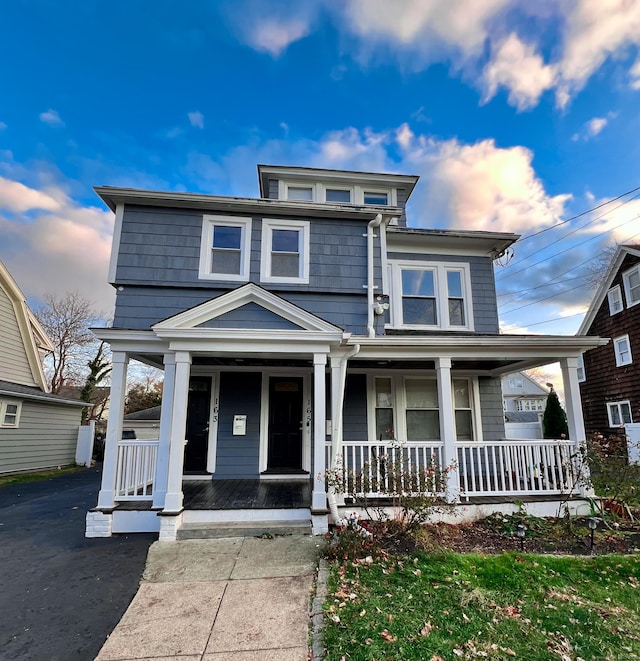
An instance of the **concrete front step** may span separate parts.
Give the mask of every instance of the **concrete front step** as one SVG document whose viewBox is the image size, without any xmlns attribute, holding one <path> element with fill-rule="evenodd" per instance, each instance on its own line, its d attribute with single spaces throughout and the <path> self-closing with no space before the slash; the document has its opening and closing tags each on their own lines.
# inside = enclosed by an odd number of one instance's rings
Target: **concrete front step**
<svg viewBox="0 0 640 661">
<path fill-rule="evenodd" d="M 263 535 L 279 536 L 296 534 L 305 535 L 310 535 L 312 531 L 310 520 L 292 520 L 290 521 L 253 521 L 236 523 L 222 522 L 191 523 L 183 524 L 177 532 L 177 540 L 192 539 L 208 539 L 228 537 L 257 537 Z"/>
</svg>

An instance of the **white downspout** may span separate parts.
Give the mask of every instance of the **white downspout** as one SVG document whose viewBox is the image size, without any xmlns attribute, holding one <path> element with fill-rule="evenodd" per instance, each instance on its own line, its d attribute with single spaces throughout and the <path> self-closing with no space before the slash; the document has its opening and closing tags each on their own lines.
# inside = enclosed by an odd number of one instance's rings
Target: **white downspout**
<svg viewBox="0 0 640 661">
<path fill-rule="evenodd" d="M 382 214 L 377 214 L 375 218 L 368 223 L 367 230 L 367 314 L 367 331 L 369 339 L 375 337 L 374 320 L 374 312 L 373 308 L 374 302 L 374 256 L 373 252 L 374 244 L 374 229 L 380 226 L 382 219 Z"/>
<path fill-rule="evenodd" d="M 338 399 L 336 409 L 332 414 L 333 419 L 332 424 L 332 459 L 330 469 L 333 473 L 337 467 L 342 448 L 342 426 L 344 399 L 346 384 L 346 373 L 348 360 L 358 354 L 360 350 L 360 345 L 356 343 L 351 350 L 341 358 L 339 377 Z M 330 513 L 334 523 L 337 524 L 340 519 L 336 498 L 335 486 L 329 486 L 327 496 Z"/>
</svg>

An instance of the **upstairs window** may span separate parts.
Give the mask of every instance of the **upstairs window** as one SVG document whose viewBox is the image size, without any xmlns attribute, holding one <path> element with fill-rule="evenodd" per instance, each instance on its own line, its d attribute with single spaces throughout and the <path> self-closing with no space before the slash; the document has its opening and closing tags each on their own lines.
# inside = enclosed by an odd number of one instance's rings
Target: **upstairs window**
<svg viewBox="0 0 640 661">
<path fill-rule="evenodd" d="M 351 203 L 351 189 L 331 188 L 326 188 L 325 193 L 325 198 L 326 202 Z"/>
<path fill-rule="evenodd" d="M 309 276 L 309 223 L 305 221 L 278 220 L 264 219 L 262 231 L 261 268 L 261 278 L 262 282 L 279 283 L 307 283 Z"/>
<path fill-rule="evenodd" d="M 364 204 L 373 205 L 388 205 L 388 193 L 379 191 L 371 191 L 363 190 L 363 200 Z"/>
<path fill-rule="evenodd" d="M 608 299 L 610 315 L 612 316 L 622 311 L 623 309 L 623 304 L 622 299 L 621 290 L 620 286 L 616 286 L 609 290 L 607 295 Z"/>
<path fill-rule="evenodd" d="M 312 186 L 305 186 L 287 185 L 287 199 L 291 200 L 302 201 L 313 201 L 314 194 L 314 190 Z"/>
<path fill-rule="evenodd" d="M 21 402 L 17 402 L 5 400 L 0 400 L 0 427 L 7 428 L 17 428 L 19 425 L 19 421 L 21 409 Z"/>
<path fill-rule="evenodd" d="M 204 219 L 201 240 L 199 279 L 208 279 L 242 281 L 247 281 L 249 277 L 251 222 L 250 218 L 211 216 L 206 215 Z"/>
<path fill-rule="evenodd" d="M 632 363 L 632 358 L 629 340 L 629 336 L 625 335 L 614 339 L 613 342 L 616 362 L 616 366 L 624 366 Z"/>
<path fill-rule="evenodd" d="M 537 411 L 544 411 L 545 407 L 545 399 L 520 399 L 516 401 L 517 406 L 517 410 L 522 412 Z"/>
<path fill-rule="evenodd" d="M 584 362 L 584 354 L 581 353 L 578 357 L 577 362 L 578 362 L 577 371 L 577 377 L 579 382 L 583 382 L 586 381 L 586 374 Z"/>
<path fill-rule="evenodd" d="M 607 410 L 610 427 L 618 427 L 627 424 L 632 424 L 631 406 L 629 401 L 621 401 L 617 402 L 611 402 L 607 403 Z"/>
<path fill-rule="evenodd" d="M 640 264 L 622 274 L 627 304 L 628 307 L 635 305 L 640 303 Z"/>
<path fill-rule="evenodd" d="M 426 329 L 463 330 L 473 330 L 470 283 L 469 265 L 459 264 L 434 263 L 421 265 L 415 262 L 392 262 L 390 265 L 393 285 L 392 310 L 392 324 L 397 327 L 417 327 Z"/>
</svg>

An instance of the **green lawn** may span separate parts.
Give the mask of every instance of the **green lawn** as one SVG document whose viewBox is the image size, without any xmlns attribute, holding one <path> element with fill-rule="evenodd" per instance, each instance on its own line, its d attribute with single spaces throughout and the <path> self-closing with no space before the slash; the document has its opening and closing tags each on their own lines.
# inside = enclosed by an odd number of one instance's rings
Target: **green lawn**
<svg viewBox="0 0 640 661">
<path fill-rule="evenodd" d="M 18 484 L 44 480 L 63 475 L 77 472 L 85 469 L 85 466 L 72 466 L 63 468 L 27 473 L 23 473 L 4 476 L 0 476 L 0 487 L 14 484 Z"/>
<path fill-rule="evenodd" d="M 331 565 L 324 638 L 328 661 L 353 660 L 407 660 L 446 661 L 460 659 L 506 659 L 570 661 L 622 660 L 640 659 L 640 556 L 561 557 L 512 553 L 493 555 L 419 553 L 408 559 L 390 558 Z"/>
</svg>

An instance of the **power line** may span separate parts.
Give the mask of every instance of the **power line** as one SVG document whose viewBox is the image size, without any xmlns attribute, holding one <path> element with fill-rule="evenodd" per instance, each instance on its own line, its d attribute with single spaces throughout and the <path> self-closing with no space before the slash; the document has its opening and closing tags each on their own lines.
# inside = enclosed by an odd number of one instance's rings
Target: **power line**
<svg viewBox="0 0 640 661">
<path fill-rule="evenodd" d="M 522 309 L 551 299 L 574 290 L 582 288 L 583 284 L 564 290 L 563 291 L 534 301 L 501 313 L 503 315 L 509 314 Z"/>
<path fill-rule="evenodd" d="M 571 217 L 547 228 L 520 238 L 517 242 L 520 242 L 539 235 L 550 230 L 563 225 L 574 220 L 590 213 L 609 204 L 630 194 L 640 190 L 640 186 L 615 197 L 592 208 Z M 625 204 L 629 201 L 628 199 Z"/>
<path fill-rule="evenodd" d="M 529 328 L 535 326 L 542 325 L 548 323 L 556 322 L 575 317 L 580 316 L 585 314 L 587 310 L 585 309 L 584 311 L 563 317 L 549 319 L 544 321 L 536 322 L 532 324 L 527 324 L 525 328 Z"/>
</svg>

